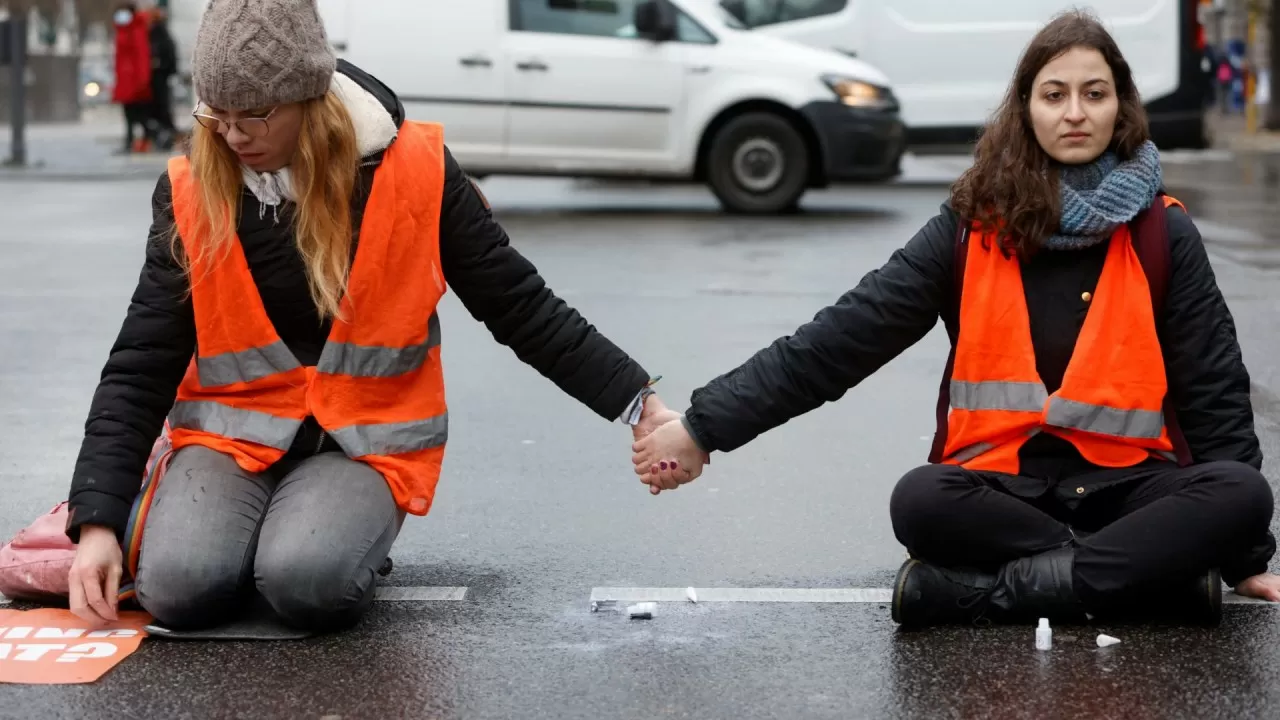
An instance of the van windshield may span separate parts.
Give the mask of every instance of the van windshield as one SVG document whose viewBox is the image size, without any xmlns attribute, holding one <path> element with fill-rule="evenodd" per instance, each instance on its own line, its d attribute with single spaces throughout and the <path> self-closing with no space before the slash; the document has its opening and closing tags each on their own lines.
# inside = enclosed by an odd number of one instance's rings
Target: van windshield
<svg viewBox="0 0 1280 720">
<path fill-rule="evenodd" d="M 713 11 L 717 20 L 726 27 L 737 30 L 745 30 L 749 29 L 743 22 L 740 16 L 734 12 L 734 5 L 741 4 L 741 0 L 689 0 L 688 4 L 697 6 L 702 9 Z"/>
<path fill-rule="evenodd" d="M 741 30 L 747 30 L 746 25 L 736 16 L 722 5 L 716 4 L 719 18 L 724 25 L 732 29 Z"/>
<path fill-rule="evenodd" d="M 737 21 L 736 26 L 741 29 L 753 28 L 811 18 L 837 14 L 845 10 L 849 4 L 849 0 L 719 0 L 718 5 Z"/>
</svg>

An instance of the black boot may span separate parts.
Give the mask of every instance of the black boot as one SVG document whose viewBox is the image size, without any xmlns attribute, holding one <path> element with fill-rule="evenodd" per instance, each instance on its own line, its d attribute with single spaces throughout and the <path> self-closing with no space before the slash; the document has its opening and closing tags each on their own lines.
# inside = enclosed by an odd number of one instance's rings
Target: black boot
<svg viewBox="0 0 1280 720">
<path fill-rule="evenodd" d="M 989 600 L 991 616 L 1005 622 L 1033 622 L 1042 617 L 1061 622 L 1083 622 L 1088 618 L 1074 590 L 1072 575 L 1076 548 L 1068 546 L 1006 563 L 1000 570 Z"/>
<path fill-rule="evenodd" d="M 1206 574 L 1199 577 L 1190 596 L 1189 610 L 1194 623 L 1210 627 L 1217 627 L 1222 621 L 1222 591 L 1223 583 L 1219 569 L 1211 569 Z"/>
<path fill-rule="evenodd" d="M 1222 621 L 1222 581 L 1220 571 L 1212 569 L 1192 580 L 1145 590 L 1109 604 L 1098 612 L 1100 621 L 1128 624 L 1166 624 L 1217 627 Z"/>
<path fill-rule="evenodd" d="M 895 582 L 892 609 L 893 620 L 906 628 L 942 624 L 977 624 L 999 622 L 1033 622 L 1041 616 L 1058 621 L 1083 621 L 1086 616 L 1075 595 L 1072 583 L 1073 548 L 1067 547 L 1006 563 L 995 575 L 966 570 L 953 570 L 930 565 L 911 558 L 901 567 Z"/>
<path fill-rule="evenodd" d="M 975 621 L 980 615 L 987 597 L 995 582 L 996 576 L 971 570 L 954 570 L 931 565 L 912 558 L 902 565 L 895 579 L 891 609 L 892 619 L 906 629 L 945 624 L 963 624 Z"/>
</svg>

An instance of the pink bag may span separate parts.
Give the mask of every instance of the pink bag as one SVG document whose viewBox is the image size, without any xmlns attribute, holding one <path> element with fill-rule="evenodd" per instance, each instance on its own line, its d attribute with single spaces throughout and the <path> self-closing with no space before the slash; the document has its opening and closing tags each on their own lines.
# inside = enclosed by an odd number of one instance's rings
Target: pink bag
<svg viewBox="0 0 1280 720">
<path fill-rule="evenodd" d="M 0 548 L 0 593 L 8 597 L 38 600 L 50 597 L 66 597 L 68 593 L 68 574 L 76 547 L 65 534 L 68 517 L 67 502 L 63 501 L 20 532 L 7 544 Z"/>
<path fill-rule="evenodd" d="M 66 599 L 69 594 L 69 573 L 77 548 L 65 534 L 69 517 L 68 502 L 63 501 L 22 530 L 0 549 L 0 594 L 10 598 L 43 602 L 53 599 Z M 134 502 L 122 547 L 124 566 L 119 597 L 122 601 L 134 599 L 132 579 L 136 573 L 141 544 L 141 533 L 155 490 L 172 454 L 172 448 L 169 440 L 170 426 L 166 421 L 147 461 L 142 488 Z"/>
</svg>

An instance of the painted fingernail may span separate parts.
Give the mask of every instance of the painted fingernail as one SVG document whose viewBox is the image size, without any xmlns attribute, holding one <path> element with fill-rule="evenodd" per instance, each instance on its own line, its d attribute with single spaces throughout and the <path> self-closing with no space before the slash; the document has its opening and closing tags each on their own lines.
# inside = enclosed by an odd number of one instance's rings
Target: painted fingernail
<svg viewBox="0 0 1280 720">
<path fill-rule="evenodd" d="M 671 463 L 671 468 L 675 470 L 678 466 L 678 461 L 674 460 Z"/>
<path fill-rule="evenodd" d="M 668 468 L 668 463 L 664 461 L 660 463 L 660 467 L 664 470 Z"/>
</svg>

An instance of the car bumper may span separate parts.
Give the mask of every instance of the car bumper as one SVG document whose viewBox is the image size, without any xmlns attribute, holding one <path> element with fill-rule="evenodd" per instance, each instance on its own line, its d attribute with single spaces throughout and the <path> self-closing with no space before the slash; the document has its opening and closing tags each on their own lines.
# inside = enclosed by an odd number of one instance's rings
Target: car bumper
<svg viewBox="0 0 1280 720">
<path fill-rule="evenodd" d="M 898 112 L 853 108 L 836 101 L 820 101 L 811 103 L 801 108 L 801 112 L 811 125 L 819 139 L 825 179 L 829 182 L 874 181 L 890 180 L 901 173 L 901 158 L 905 150 L 905 127 Z"/>
</svg>

